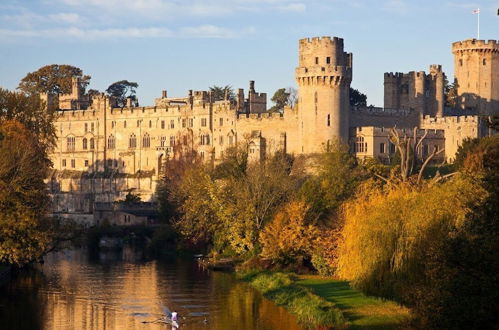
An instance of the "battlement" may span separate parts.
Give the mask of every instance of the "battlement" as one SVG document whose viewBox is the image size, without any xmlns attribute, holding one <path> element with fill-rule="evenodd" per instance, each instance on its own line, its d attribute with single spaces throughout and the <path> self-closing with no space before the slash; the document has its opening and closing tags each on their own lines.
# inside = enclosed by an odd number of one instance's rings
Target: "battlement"
<svg viewBox="0 0 499 330">
<path fill-rule="evenodd" d="M 430 65 L 430 73 L 433 74 L 437 73 L 441 73 L 443 72 L 442 65 L 435 64 L 431 64 L 433 65 Z"/>
<path fill-rule="evenodd" d="M 270 113 L 271 112 L 267 112 L 263 113 L 258 113 L 242 114 L 238 113 L 237 118 L 239 120 L 255 120 L 274 119 L 281 119 L 284 117 L 283 113 L 278 112 L 274 112 Z"/>
<path fill-rule="evenodd" d="M 438 117 L 434 117 L 427 115 L 423 117 L 423 125 L 426 126 L 430 126 L 434 125 L 435 126 L 443 124 L 448 124 L 466 123 L 475 124 L 479 123 L 479 117 L 477 116 L 452 116 Z"/>
<path fill-rule="evenodd" d="M 499 40 L 486 40 L 469 39 L 461 41 L 455 42 L 452 45 L 452 53 L 463 51 L 478 51 L 489 50 L 495 52 L 499 52 Z"/>
<path fill-rule="evenodd" d="M 316 37 L 300 39 L 299 42 L 300 46 L 303 45 L 317 45 L 326 43 L 329 44 L 334 43 L 332 44 L 337 44 L 343 46 L 344 41 L 343 38 L 335 37 L 331 38 L 330 36 L 325 36 L 321 37 Z"/>
<path fill-rule="evenodd" d="M 422 78 L 426 77 L 426 73 L 423 71 L 414 72 L 416 71 L 411 71 L 407 73 L 397 72 L 390 72 L 384 73 L 384 76 L 385 80 L 392 80 L 407 78 L 413 78 L 415 77 Z"/>
<path fill-rule="evenodd" d="M 304 67 L 297 67 L 294 73 L 298 76 L 351 76 L 352 72 L 352 68 L 347 66 L 335 65 L 330 65 L 326 66 Z"/>
<path fill-rule="evenodd" d="M 351 106 L 351 111 L 356 113 L 363 114 L 379 116 L 402 117 L 407 117 L 414 113 L 416 111 L 412 109 L 397 109 L 393 108 L 373 107 L 355 107 Z"/>
</svg>

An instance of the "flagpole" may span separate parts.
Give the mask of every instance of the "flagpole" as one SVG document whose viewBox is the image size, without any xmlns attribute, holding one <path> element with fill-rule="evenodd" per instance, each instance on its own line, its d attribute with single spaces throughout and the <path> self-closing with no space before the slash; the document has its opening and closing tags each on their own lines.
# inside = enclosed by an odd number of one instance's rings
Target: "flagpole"
<svg viewBox="0 0 499 330">
<path fill-rule="evenodd" d="M 478 9 L 477 20 L 478 20 L 477 33 L 477 40 L 480 40 L 480 9 Z"/>
</svg>

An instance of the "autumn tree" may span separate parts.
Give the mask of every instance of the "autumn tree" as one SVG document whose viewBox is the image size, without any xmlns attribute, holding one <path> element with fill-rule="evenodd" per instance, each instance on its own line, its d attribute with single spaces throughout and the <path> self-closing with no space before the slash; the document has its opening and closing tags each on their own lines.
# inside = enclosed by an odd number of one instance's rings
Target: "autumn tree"
<svg viewBox="0 0 499 330">
<path fill-rule="evenodd" d="M 271 100 L 275 105 L 269 110 L 274 111 L 282 111 L 287 104 L 288 106 L 288 99 L 290 95 L 289 91 L 288 93 L 285 88 L 279 88 L 274 94 L 271 99 Z"/>
<path fill-rule="evenodd" d="M 21 265 L 37 259 L 49 248 L 51 241 L 47 219 L 50 201 L 44 181 L 51 163 L 47 156 L 45 148 L 38 142 L 37 137 L 18 121 L 10 120 L 0 120 L 0 127 L 0 258 L 0 262 L 14 263 Z"/>
<path fill-rule="evenodd" d="M 40 143 L 47 148 L 55 144 L 56 134 L 53 122 L 56 115 L 54 111 L 47 109 L 45 104 L 41 101 L 38 95 L 29 95 L 19 92 L 13 92 L 0 88 L 0 121 L 9 121 L 14 120 L 19 122 L 25 126 L 30 132 L 34 134 Z"/>
<path fill-rule="evenodd" d="M 319 235 L 319 229 L 311 223 L 307 216 L 309 207 L 304 201 L 293 201 L 284 205 L 281 210 L 277 212 L 272 221 L 267 224 L 263 231 L 261 231 L 259 237 L 262 247 L 261 256 L 282 265 L 297 264 L 302 264 L 304 259 L 310 258 L 311 252 L 315 247 L 315 243 Z"/>
<path fill-rule="evenodd" d="M 41 93 L 56 94 L 69 94 L 72 90 L 72 77 L 80 77 L 84 88 L 89 84 L 91 77 L 88 75 L 84 75 L 82 70 L 80 68 L 69 65 L 63 65 L 53 64 L 51 65 L 47 65 L 40 68 L 36 71 L 28 73 L 20 82 L 18 86 L 18 89 L 28 94 L 37 94 Z"/>
<path fill-rule="evenodd" d="M 136 88 L 138 88 L 138 83 L 134 82 L 131 82 L 127 80 L 122 80 L 116 82 L 112 84 L 106 89 L 106 93 L 110 96 L 115 97 L 118 107 L 125 107 L 127 98 L 131 98 L 132 100 L 136 101 Z"/>
</svg>

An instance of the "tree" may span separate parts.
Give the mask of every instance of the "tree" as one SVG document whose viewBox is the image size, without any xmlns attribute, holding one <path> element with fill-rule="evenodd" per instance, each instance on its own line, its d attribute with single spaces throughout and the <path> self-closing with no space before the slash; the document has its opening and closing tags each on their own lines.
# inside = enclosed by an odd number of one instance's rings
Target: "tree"
<svg viewBox="0 0 499 330">
<path fill-rule="evenodd" d="M 363 107 L 367 106 L 367 96 L 358 90 L 351 87 L 350 88 L 350 105 L 352 106 L 359 107 Z"/>
<path fill-rule="evenodd" d="M 89 84 L 91 77 L 88 75 L 84 75 L 80 68 L 69 65 L 63 65 L 53 64 L 51 65 L 47 65 L 40 68 L 36 71 L 28 73 L 20 82 L 18 86 L 18 89 L 28 94 L 37 94 L 41 93 L 56 94 L 69 94 L 72 90 L 72 77 L 81 77 L 82 87 L 85 88 Z"/>
<path fill-rule="evenodd" d="M 287 92 L 285 88 L 281 88 L 276 91 L 271 99 L 271 101 L 275 103 L 275 105 L 269 110 L 274 111 L 281 111 L 283 110 L 285 106 L 289 104 L 289 98 L 291 94 Z"/>
<path fill-rule="evenodd" d="M 37 137 L 18 121 L 10 120 L 0 120 L 0 127 L 0 258 L 0 262 L 7 262 L 21 265 L 38 259 L 51 247 L 50 224 L 47 217 L 50 201 L 44 181 L 47 175 L 51 163 L 47 156 L 45 148 L 38 142 Z"/>
<path fill-rule="evenodd" d="M 0 121 L 9 121 L 14 120 L 19 122 L 25 126 L 29 131 L 36 135 L 38 141 L 46 148 L 54 145 L 56 140 L 56 134 L 54 126 L 55 112 L 47 108 L 38 95 L 29 95 L 19 92 L 13 92 L 0 88 Z"/>
<path fill-rule="evenodd" d="M 458 96 L 457 92 L 458 88 L 458 84 L 457 79 L 454 79 L 454 83 L 450 84 L 446 77 L 445 82 L 444 89 L 445 105 L 445 106 L 455 108 L 457 107 Z"/>
<path fill-rule="evenodd" d="M 233 101 L 235 100 L 235 95 L 232 86 L 228 85 L 227 85 L 223 87 L 215 85 L 209 88 L 210 91 L 212 95 L 212 101 L 219 101 L 227 99 Z"/>
<path fill-rule="evenodd" d="M 266 226 L 260 234 L 259 239 L 262 246 L 261 257 L 270 259 L 282 265 L 295 264 L 302 264 L 303 260 L 309 258 L 319 235 L 319 229 L 308 221 L 307 217 L 309 206 L 302 201 L 292 201 L 284 206 Z"/>
<path fill-rule="evenodd" d="M 125 107 L 127 98 L 130 98 L 136 101 L 136 88 L 138 88 L 138 84 L 135 82 L 130 82 L 127 80 L 122 80 L 114 83 L 109 86 L 106 90 L 107 94 L 116 98 L 116 100 L 118 107 Z"/>
</svg>

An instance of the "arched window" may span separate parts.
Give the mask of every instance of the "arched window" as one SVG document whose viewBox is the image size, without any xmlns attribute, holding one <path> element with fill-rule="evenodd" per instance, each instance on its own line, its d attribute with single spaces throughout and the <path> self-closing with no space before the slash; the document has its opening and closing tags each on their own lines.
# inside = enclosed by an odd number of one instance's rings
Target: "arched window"
<svg viewBox="0 0 499 330">
<path fill-rule="evenodd" d="M 67 151 L 74 151 L 75 149 L 75 137 L 67 137 Z"/>
<path fill-rule="evenodd" d="M 111 134 L 108 138 L 107 145 L 108 145 L 108 149 L 115 149 L 115 137 Z"/>
<path fill-rule="evenodd" d="M 83 150 L 87 150 L 87 138 L 83 138 L 82 144 Z"/>
<path fill-rule="evenodd" d="M 331 116 L 329 113 L 327 116 L 327 126 L 330 127 L 331 125 Z"/>
<path fill-rule="evenodd" d="M 136 148 L 137 142 L 135 134 L 131 134 L 129 138 L 129 148 Z"/>
<path fill-rule="evenodd" d="M 150 146 L 150 137 L 148 133 L 146 133 L 143 135 L 142 146 L 144 148 L 149 148 Z"/>
<path fill-rule="evenodd" d="M 90 141 L 90 147 L 89 147 L 92 151 L 95 147 L 95 143 L 94 138 L 91 138 Z"/>
</svg>

